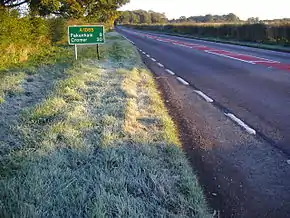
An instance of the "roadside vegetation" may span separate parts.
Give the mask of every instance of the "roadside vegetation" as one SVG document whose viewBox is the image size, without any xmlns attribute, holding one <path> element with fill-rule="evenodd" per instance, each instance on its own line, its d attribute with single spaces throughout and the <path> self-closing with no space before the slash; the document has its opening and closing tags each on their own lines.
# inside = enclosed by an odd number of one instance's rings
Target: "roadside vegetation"
<svg viewBox="0 0 290 218">
<path fill-rule="evenodd" d="M 6 97 L 1 106 L 0 120 L 2 128 L 0 146 L 0 217 L 178 217 L 210 217 L 204 196 L 196 178 L 181 149 L 177 131 L 167 112 L 152 76 L 143 65 L 137 52 L 133 46 L 116 33 L 107 33 L 107 43 L 101 47 L 102 61 L 97 61 L 94 47 L 83 47 L 80 52 L 81 61 L 58 62 L 33 68 L 33 73 L 15 75 L 13 86 L 22 91 Z M 70 49 L 63 47 L 67 54 L 73 53 Z"/>
</svg>

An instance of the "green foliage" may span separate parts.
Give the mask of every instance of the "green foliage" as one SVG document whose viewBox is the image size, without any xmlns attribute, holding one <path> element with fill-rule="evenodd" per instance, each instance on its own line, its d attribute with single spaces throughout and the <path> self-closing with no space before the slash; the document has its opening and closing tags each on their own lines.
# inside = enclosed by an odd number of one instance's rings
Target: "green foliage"
<svg viewBox="0 0 290 218">
<path fill-rule="evenodd" d="M 102 16 L 107 17 L 114 13 L 115 13 L 118 8 L 129 2 L 129 0 L 86 0 L 82 1 L 60 0 L 53 0 L 49 1 L 45 0 L 32 0 L 29 4 L 30 8 L 33 13 L 37 15 L 46 16 L 52 14 L 68 18 L 81 18 L 86 16 L 90 17 L 91 16 L 97 16 L 104 15 Z"/>
<path fill-rule="evenodd" d="M 0 11 L 0 24 L 1 22 L 0 31 L 0 70 L 8 68 L 16 64 L 27 61 L 32 54 L 37 55 L 42 53 L 50 47 L 49 32 L 47 21 L 41 18 L 22 17 L 18 17 L 17 11 L 4 9 L 2 8 Z"/>
<path fill-rule="evenodd" d="M 65 40 L 65 38 L 67 31 L 66 32 L 67 23 L 65 19 L 63 18 L 52 18 L 48 20 L 50 33 L 50 38 L 53 43 L 61 42 L 61 41 Z"/>
<path fill-rule="evenodd" d="M 126 26 L 142 30 L 150 30 L 178 34 L 190 35 L 198 37 L 212 37 L 220 39 L 241 41 L 258 43 L 273 44 L 286 45 L 290 45 L 290 25 L 268 25 L 259 23 L 261 24 L 243 24 L 239 25 L 229 24 L 222 25 L 204 24 L 205 25 L 191 24 L 185 25 L 181 24 L 153 25 L 128 25 Z"/>
<path fill-rule="evenodd" d="M 164 23 L 168 20 L 165 14 L 152 11 L 137 10 L 135 11 L 123 11 L 120 16 L 117 20 L 118 23 L 125 24 L 143 24 L 160 23 Z"/>
</svg>

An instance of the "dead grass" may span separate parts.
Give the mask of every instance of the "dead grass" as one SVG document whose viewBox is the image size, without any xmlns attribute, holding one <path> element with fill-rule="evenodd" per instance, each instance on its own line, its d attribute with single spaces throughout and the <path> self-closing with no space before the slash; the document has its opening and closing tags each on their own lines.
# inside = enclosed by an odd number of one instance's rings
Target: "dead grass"
<svg viewBox="0 0 290 218">
<path fill-rule="evenodd" d="M 66 78 L 56 83 L 53 91 L 39 104 L 24 111 L 22 120 L 18 125 L 20 136 L 24 143 L 21 147 L 0 158 L 0 217 L 210 217 L 204 196 L 195 176 L 192 172 L 182 151 L 175 126 L 168 114 L 159 94 L 152 76 L 142 64 L 136 50 L 116 33 L 110 33 L 103 55 L 107 58 L 100 62 L 93 59 L 81 61 L 65 72 Z"/>
</svg>

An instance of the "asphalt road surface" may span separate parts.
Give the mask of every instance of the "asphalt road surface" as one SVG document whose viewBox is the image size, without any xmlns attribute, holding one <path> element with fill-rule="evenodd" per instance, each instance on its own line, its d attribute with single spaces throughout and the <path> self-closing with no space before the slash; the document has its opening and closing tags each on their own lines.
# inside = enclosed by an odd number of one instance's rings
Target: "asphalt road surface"
<svg viewBox="0 0 290 218">
<path fill-rule="evenodd" d="M 116 29 L 138 48 L 143 56 L 147 58 L 146 64 L 154 63 L 158 67 L 163 68 L 168 73 L 177 77 L 181 83 L 191 88 L 194 93 L 216 108 L 239 129 L 225 127 L 217 138 L 224 138 L 220 141 L 231 143 L 235 136 L 231 131 L 240 131 L 252 138 L 246 142 L 238 142 L 246 146 L 238 148 L 235 152 L 228 153 L 223 167 L 221 163 L 221 168 L 237 162 L 241 163 L 245 161 L 249 162 L 240 168 L 243 173 L 241 180 L 251 180 L 251 186 L 257 186 L 257 201 L 266 201 L 271 209 L 262 216 L 277 217 L 289 215 L 290 209 L 288 210 L 290 199 L 290 122 L 290 54 L 240 46 L 203 41 L 123 28 Z M 224 125 L 220 121 L 224 118 L 216 118 L 216 122 L 211 125 Z M 244 196 L 244 204 L 247 204 L 247 197 L 251 196 L 251 192 Z M 263 210 L 266 204 L 261 203 L 259 208 Z M 248 147 L 250 143 L 256 147 Z M 248 198 L 248 202 L 254 203 Z M 222 127 L 214 127 L 219 128 L 221 132 Z M 239 217 L 244 217 L 241 213 Z M 191 102 L 188 101 L 189 107 Z"/>
</svg>

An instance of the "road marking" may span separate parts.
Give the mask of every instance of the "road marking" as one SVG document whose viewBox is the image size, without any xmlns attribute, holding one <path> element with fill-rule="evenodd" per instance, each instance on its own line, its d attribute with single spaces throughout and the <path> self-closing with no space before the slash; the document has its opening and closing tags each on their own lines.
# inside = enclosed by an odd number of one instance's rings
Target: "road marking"
<svg viewBox="0 0 290 218">
<path fill-rule="evenodd" d="M 164 65 L 160 63 L 158 63 L 156 64 L 160 67 L 164 67 Z"/>
<path fill-rule="evenodd" d="M 211 54 L 219 56 L 225 57 L 236 60 L 252 64 L 256 64 L 251 61 L 248 61 L 241 59 L 229 56 L 224 54 L 220 54 L 215 52 L 213 52 L 209 50 L 205 50 L 205 52 Z"/>
<path fill-rule="evenodd" d="M 142 49 L 138 49 L 142 52 L 144 51 Z"/>
<path fill-rule="evenodd" d="M 135 43 L 128 39 L 128 38 L 124 36 L 124 38 L 132 44 L 135 45 Z"/>
<path fill-rule="evenodd" d="M 194 92 L 198 94 L 200 96 L 206 101 L 209 103 L 212 103 L 213 101 L 213 99 L 212 99 L 206 95 L 202 92 L 197 90 L 194 90 Z"/>
<path fill-rule="evenodd" d="M 155 62 L 156 62 L 156 59 L 152 58 L 150 59 Z"/>
<path fill-rule="evenodd" d="M 261 60 L 253 61 L 254 62 L 262 62 L 260 61 L 264 62 L 262 61 L 273 63 L 281 63 L 278 61 L 272 60 L 265 58 L 260 57 L 252 55 L 244 54 L 241 55 L 248 55 L 246 56 L 257 58 Z"/>
<path fill-rule="evenodd" d="M 164 70 L 171 75 L 175 75 L 175 73 L 168 69 Z"/>
<path fill-rule="evenodd" d="M 256 60 L 258 61 L 253 61 L 251 62 L 258 63 L 279 63 L 281 62 L 270 60 Z"/>
<path fill-rule="evenodd" d="M 189 83 L 180 77 L 176 77 L 177 80 L 183 84 L 188 86 L 189 84 Z"/>
<path fill-rule="evenodd" d="M 147 54 L 146 56 L 149 58 L 150 58 L 150 55 Z"/>
<path fill-rule="evenodd" d="M 146 53 L 143 51 L 142 53 L 145 55 Z"/>
<path fill-rule="evenodd" d="M 246 130 L 249 134 L 256 135 L 256 131 L 250 127 L 241 120 L 238 118 L 233 114 L 229 113 L 225 113 L 225 116 L 229 117 L 232 120 Z"/>
</svg>

